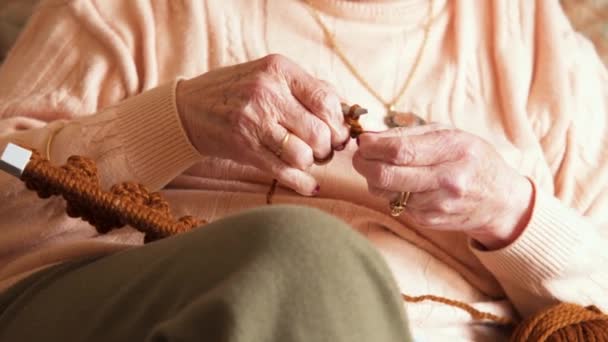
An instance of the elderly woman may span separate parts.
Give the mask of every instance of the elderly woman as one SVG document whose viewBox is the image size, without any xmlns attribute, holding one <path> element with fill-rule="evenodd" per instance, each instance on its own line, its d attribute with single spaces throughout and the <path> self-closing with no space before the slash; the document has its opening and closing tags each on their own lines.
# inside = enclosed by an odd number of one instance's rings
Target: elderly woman
<svg viewBox="0 0 608 342">
<path fill-rule="evenodd" d="M 608 309 L 608 157 L 607 74 L 589 43 L 572 31 L 557 1 L 385 0 L 181 0 L 54 0 L 42 4 L 0 71 L 0 143 L 15 142 L 36 148 L 58 164 L 71 155 L 87 155 L 96 161 L 103 186 L 133 179 L 165 194 L 175 211 L 215 222 L 196 231 L 140 247 L 143 235 L 128 227 L 102 236 L 84 222 L 66 217 L 62 200 L 40 201 L 13 177 L 0 175 L 0 280 L 4 293 L 0 303 L 0 340 L 66 339 L 185 340 L 396 340 L 407 335 L 394 278 L 403 295 L 433 294 L 461 301 L 503 317 L 527 317 L 560 301 Z M 503 326 L 479 323 L 466 313 L 442 304 L 424 302 L 405 305 L 412 335 L 421 340 L 497 340 L 506 336 Z M 366 132 L 351 144 L 339 103 L 358 103 L 370 111 L 359 120 Z M 262 208 L 272 178 L 280 184 L 273 203 L 300 205 Z M 382 262 L 358 235 L 364 235 L 383 256 Z M 318 208 L 339 220 L 303 206 Z"/>
</svg>

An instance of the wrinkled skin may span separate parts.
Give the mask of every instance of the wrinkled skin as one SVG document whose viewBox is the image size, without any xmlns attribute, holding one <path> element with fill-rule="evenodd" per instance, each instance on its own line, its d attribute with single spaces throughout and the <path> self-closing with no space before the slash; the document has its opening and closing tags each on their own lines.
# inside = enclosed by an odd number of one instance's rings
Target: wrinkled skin
<svg viewBox="0 0 608 342">
<path fill-rule="evenodd" d="M 489 248 L 500 248 L 512 242 L 523 230 L 529 219 L 533 188 L 530 182 L 507 164 L 489 143 L 474 135 L 455 129 L 435 124 L 411 128 L 399 128 L 379 133 L 367 133 L 360 136 L 358 150 L 353 159 L 355 169 L 367 179 L 370 192 L 391 199 L 395 197 L 395 193 L 406 191 L 411 192 L 404 215 L 420 227 L 439 230 L 452 230 L 463 231 Z"/>
<path fill-rule="evenodd" d="M 313 164 L 315 158 L 322 159 L 328 156 L 332 149 L 342 150 L 349 137 L 348 129 L 344 122 L 339 96 L 333 88 L 325 82 L 314 78 L 288 59 L 279 55 L 270 55 L 257 60 L 212 71 L 190 80 L 180 81 L 177 91 L 177 103 L 181 118 L 190 140 L 202 155 L 220 157 L 251 165 L 268 172 L 281 183 L 304 195 L 313 195 L 319 190 L 316 181 L 306 170 Z M 282 142 L 288 131 L 292 134 L 283 146 Z"/>
<path fill-rule="evenodd" d="M 316 181 L 307 171 L 316 159 L 324 159 L 333 149 L 342 150 L 349 139 L 349 132 L 342 115 L 339 96 L 330 85 L 313 77 L 288 59 L 279 55 L 270 55 L 258 60 L 215 70 L 192 79 L 179 82 L 177 93 L 177 106 L 186 131 L 193 144 L 202 155 L 224 158 L 251 165 L 268 172 L 281 183 L 304 195 L 314 195 L 319 190 Z M 421 228 L 463 231 L 489 248 L 500 248 L 512 242 L 523 230 L 529 219 L 534 188 L 527 179 L 508 166 L 490 144 L 475 136 L 449 127 L 432 124 L 413 128 L 400 128 L 378 133 L 365 133 L 359 137 L 360 146 L 353 160 L 354 168 L 366 178 L 371 193 L 392 199 L 400 192 L 412 192 L 404 214 Z M 292 135 L 283 147 L 284 137 L 289 131 Z"/>
</svg>

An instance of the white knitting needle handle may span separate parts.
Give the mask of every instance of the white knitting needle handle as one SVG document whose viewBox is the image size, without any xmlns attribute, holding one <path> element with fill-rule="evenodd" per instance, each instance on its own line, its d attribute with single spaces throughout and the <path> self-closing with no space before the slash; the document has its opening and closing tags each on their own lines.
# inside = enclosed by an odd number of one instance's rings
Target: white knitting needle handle
<svg viewBox="0 0 608 342">
<path fill-rule="evenodd" d="M 30 160 L 32 153 L 33 152 L 29 150 L 12 143 L 8 143 L 0 158 L 0 169 L 18 178 L 20 178 L 22 174 Z"/>
</svg>

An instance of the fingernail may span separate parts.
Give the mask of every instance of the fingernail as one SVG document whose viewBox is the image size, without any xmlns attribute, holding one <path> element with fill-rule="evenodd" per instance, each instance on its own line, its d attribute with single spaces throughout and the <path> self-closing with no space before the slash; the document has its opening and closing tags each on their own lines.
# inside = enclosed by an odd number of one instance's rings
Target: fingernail
<svg viewBox="0 0 608 342">
<path fill-rule="evenodd" d="M 320 192 L 320 185 L 317 185 L 313 191 L 312 195 L 315 196 L 317 196 Z"/>
<path fill-rule="evenodd" d="M 361 145 L 360 144 L 360 139 L 358 136 L 356 139 L 357 146 Z"/>
</svg>

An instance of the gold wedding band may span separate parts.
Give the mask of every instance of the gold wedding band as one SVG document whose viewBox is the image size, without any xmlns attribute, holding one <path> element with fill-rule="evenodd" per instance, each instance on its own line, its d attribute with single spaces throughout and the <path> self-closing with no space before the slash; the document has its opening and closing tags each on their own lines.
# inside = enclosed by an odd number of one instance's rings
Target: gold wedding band
<svg viewBox="0 0 608 342">
<path fill-rule="evenodd" d="M 284 149 L 290 138 L 291 133 L 287 132 L 283 138 L 280 145 L 280 148 L 277 150 L 276 155 L 280 158 L 282 154 Z"/>
<path fill-rule="evenodd" d="M 389 206 L 391 210 L 391 216 L 396 217 L 400 216 L 403 212 L 404 211 L 410 196 L 410 192 L 401 192 L 396 200 L 390 201 Z"/>
</svg>

